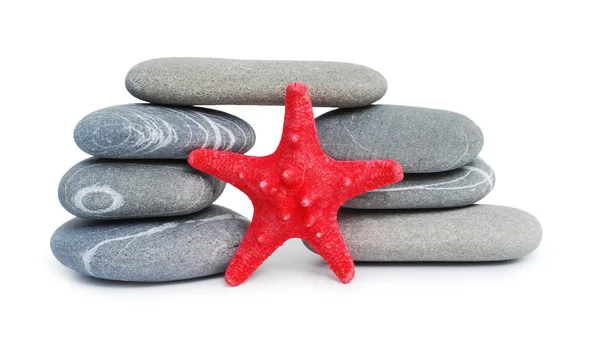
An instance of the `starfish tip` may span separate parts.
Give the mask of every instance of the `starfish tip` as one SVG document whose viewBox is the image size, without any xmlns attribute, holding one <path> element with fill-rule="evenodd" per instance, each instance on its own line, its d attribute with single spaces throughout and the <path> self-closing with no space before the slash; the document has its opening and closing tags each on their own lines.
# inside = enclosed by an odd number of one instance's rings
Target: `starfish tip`
<svg viewBox="0 0 600 346">
<path fill-rule="evenodd" d="M 350 271 L 345 275 L 341 277 L 339 277 L 339 280 L 344 284 L 348 284 L 353 279 L 355 275 L 355 271 L 353 267 L 351 271 Z"/>
<path fill-rule="evenodd" d="M 404 178 L 404 174 L 402 166 L 397 162 L 393 161 L 390 162 L 392 162 L 391 166 L 392 168 L 392 172 L 393 176 L 398 180 L 396 181 L 400 181 Z"/>
<path fill-rule="evenodd" d="M 191 151 L 190 153 L 187 160 L 188 162 L 191 166 L 195 166 L 195 164 L 197 160 L 198 153 L 198 149 Z"/>
<path fill-rule="evenodd" d="M 240 279 L 240 278 L 230 274 L 231 273 L 226 273 L 225 276 L 225 280 L 228 285 L 234 287 L 239 285 L 245 280 Z"/>
<path fill-rule="evenodd" d="M 286 89 L 286 93 L 305 93 L 308 91 L 307 87 L 304 83 L 298 82 L 291 82 L 293 83 L 289 83 Z"/>
</svg>

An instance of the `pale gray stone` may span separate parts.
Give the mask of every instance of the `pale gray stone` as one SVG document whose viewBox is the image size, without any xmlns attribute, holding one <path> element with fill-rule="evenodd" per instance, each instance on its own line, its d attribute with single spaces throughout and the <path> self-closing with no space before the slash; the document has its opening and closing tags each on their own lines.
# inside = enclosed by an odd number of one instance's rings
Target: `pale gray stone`
<svg viewBox="0 0 600 346">
<path fill-rule="evenodd" d="M 448 111 L 393 105 L 376 105 L 361 108 L 332 110 L 316 118 L 316 125 L 323 150 L 334 159 L 343 160 L 361 160 L 390 159 L 400 163 L 405 173 L 427 173 L 447 171 L 463 166 L 475 159 L 483 146 L 483 135 L 480 129 L 473 121 L 462 115 Z"/>
<path fill-rule="evenodd" d="M 495 183 L 495 175 L 491 167 L 480 158 L 476 158 L 473 162 L 454 170 L 436 173 L 406 174 L 403 180 L 398 183 L 367 192 L 352 199 L 345 203 L 343 207 L 359 209 L 407 209 L 430 208 L 443 208 L 464 206 L 472 204 L 480 200 L 492 191 Z"/>
<path fill-rule="evenodd" d="M 246 153 L 255 143 L 255 133 L 248 123 L 230 114 L 210 109 L 195 107 L 168 107 L 146 104 L 125 104 L 106 108 L 93 112 L 82 119 L 77 125 L 74 132 L 74 139 L 79 148 L 92 156 L 104 158 L 157 159 L 185 159 L 192 150 L 198 148 L 207 148 L 242 153 Z"/>
<path fill-rule="evenodd" d="M 58 193 L 60 202 L 64 208 L 75 216 L 91 219 L 122 219 L 169 216 L 191 214 L 206 208 L 219 197 L 226 185 L 223 181 L 194 169 L 184 161 L 179 160 L 157 161 L 92 159 L 82 161 L 70 169 L 61 180 Z"/>
<path fill-rule="evenodd" d="M 200 212 L 183 217 L 157 218 L 140 220 L 98 221 L 75 218 L 60 226 L 53 235 L 50 243 L 53 254 L 63 265 L 84 275 L 110 280 L 148 282 L 161 282 L 196 278 L 224 272 L 229 262 L 236 251 L 249 225 L 248 219 L 224 207 L 213 205 Z"/>
<path fill-rule="evenodd" d="M 387 89 L 387 83 L 384 77 L 376 71 L 361 65 L 337 62 L 301 61 L 240 60 L 208 58 L 160 58 L 139 63 L 130 70 L 126 78 L 126 88 L 134 97 L 154 103 L 178 105 L 217 105 L 222 104 L 245 105 L 284 105 L 286 86 L 292 82 L 301 82 L 307 85 L 313 106 L 342 107 L 354 107 L 368 105 L 382 98 Z"/>
<path fill-rule="evenodd" d="M 473 205 L 461 208 L 426 210 L 363 210 L 341 209 L 338 215 L 340 229 L 354 261 L 412 262 L 417 261 L 498 261 L 516 259 L 524 256 L 536 249 L 542 239 L 542 227 L 536 218 L 524 211 L 509 207 L 488 205 Z"/>
</svg>

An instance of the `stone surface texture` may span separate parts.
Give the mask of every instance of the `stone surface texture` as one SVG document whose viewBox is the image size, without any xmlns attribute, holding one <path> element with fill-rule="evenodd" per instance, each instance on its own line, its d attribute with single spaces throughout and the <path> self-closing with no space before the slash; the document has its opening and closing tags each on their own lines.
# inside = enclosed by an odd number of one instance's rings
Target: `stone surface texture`
<svg viewBox="0 0 600 346">
<path fill-rule="evenodd" d="M 341 209 L 338 215 L 338 221 L 345 241 L 355 261 L 411 262 L 418 261 L 477 261 L 499 261 L 515 259 L 525 256 L 537 248 L 542 238 L 542 227 L 535 217 L 521 210 L 509 207 L 489 205 L 473 205 L 461 208 L 411 211 L 401 210 L 363 210 Z"/>
<path fill-rule="evenodd" d="M 382 98 L 387 89 L 387 83 L 384 77 L 376 71 L 361 65 L 337 62 L 303 61 L 238 60 L 230 59 L 204 58 L 160 58 L 139 63 L 131 69 L 126 77 L 126 88 L 131 94 L 139 99 L 159 104 L 184 105 L 218 105 L 222 104 L 245 105 L 284 105 L 286 86 L 292 82 L 302 82 L 308 86 L 314 106 L 339 107 L 356 107 L 370 104 Z"/>
<path fill-rule="evenodd" d="M 436 173 L 406 174 L 401 182 L 371 191 L 354 198 L 344 204 L 345 208 L 366 209 L 407 209 L 430 208 L 444 208 L 464 206 L 472 204 L 482 199 L 492 191 L 495 183 L 495 174 L 491 167 L 477 157 L 474 161 L 462 167 L 449 171 Z"/>
<path fill-rule="evenodd" d="M 206 148 L 245 153 L 255 144 L 255 132 L 245 121 L 227 113 L 199 107 L 168 107 L 145 104 L 127 104 L 105 108 L 92 113 L 83 118 L 77 125 L 74 132 L 74 140 L 81 150 L 93 156 L 103 158 L 160 159 L 185 159 L 192 150 L 198 148 Z"/>
<path fill-rule="evenodd" d="M 111 280 L 145 282 L 161 282 L 196 278 L 224 272 L 248 227 L 249 221 L 242 216 L 224 207 L 213 205 L 198 213 L 183 217 L 158 218 L 144 220 L 98 221 L 75 218 L 60 226 L 51 238 L 51 249 L 55 257 L 65 266 L 84 275 Z"/>
<path fill-rule="evenodd" d="M 224 182 L 207 174 L 196 171 L 184 161 L 105 160 L 92 158 L 82 161 L 70 169 L 63 177 L 60 183 L 58 194 L 60 202 L 65 209 L 74 215 L 83 218 L 105 220 L 156 217 L 191 214 L 206 208 L 219 197 L 225 186 Z"/>
<path fill-rule="evenodd" d="M 395 160 L 401 164 L 405 173 L 429 173 L 447 171 L 463 166 L 475 159 L 483 147 L 483 133 L 473 121 L 462 115 L 448 111 L 395 105 L 375 105 L 360 108 L 332 110 L 316 118 L 317 129 L 323 150 L 335 160 L 364 160 L 387 159 Z"/>
</svg>

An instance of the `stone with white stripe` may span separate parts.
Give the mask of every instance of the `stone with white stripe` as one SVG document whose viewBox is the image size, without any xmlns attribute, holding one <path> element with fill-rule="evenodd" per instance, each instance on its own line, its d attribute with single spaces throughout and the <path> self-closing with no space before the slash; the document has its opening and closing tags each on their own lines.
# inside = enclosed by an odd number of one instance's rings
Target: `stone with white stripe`
<svg viewBox="0 0 600 346">
<path fill-rule="evenodd" d="M 90 158 L 79 163 L 70 169 L 63 177 L 59 185 L 59 201 L 66 210 L 78 217 L 101 220 L 158 217 L 191 214 L 206 208 L 219 197 L 226 185 L 223 181 L 194 169 L 183 160 L 111 160 Z"/>
<path fill-rule="evenodd" d="M 58 228 L 51 238 L 51 249 L 55 257 L 65 266 L 84 275 L 104 279 L 124 281 L 149 282 L 159 282 L 180 280 L 201 277 L 224 272 L 228 264 L 239 245 L 249 225 L 249 220 L 235 212 L 221 206 L 213 205 L 200 212 L 184 217 L 159 218 L 135 221 L 130 220 L 105 222 L 74 218 Z"/>
<path fill-rule="evenodd" d="M 470 205 L 480 200 L 492 191 L 495 183 L 495 174 L 491 167 L 480 158 L 476 158 L 474 161 L 460 168 L 446 172 L 415 174 L 406 174 L 401 182 L 374 190 L 358 196 L 345 203 L 343 207 L 359 209 L 406 209 L 429 208 L 446 208 Z"/>
<path fill-rule="evenodd" d="M 83 151 L 93 156 L 102 158 L 159 159 L 185 159 L 192 150 L 198 148 L 207 148 L 242 153 L 247 152 L 255 143 L 255 134 L 251 126 L 241 119 L 227 113 L 211 109 L 196 107 L 170 107 L 146 104 L 126 104 L 101 109 L 86 116 L 77 125 L 74 132 L 75 142 Z"/>
</svg>

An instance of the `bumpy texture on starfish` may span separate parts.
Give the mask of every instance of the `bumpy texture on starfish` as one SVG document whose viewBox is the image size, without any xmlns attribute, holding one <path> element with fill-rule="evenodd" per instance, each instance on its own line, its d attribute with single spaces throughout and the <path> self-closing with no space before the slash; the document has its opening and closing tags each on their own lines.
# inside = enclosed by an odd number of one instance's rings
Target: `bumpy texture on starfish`
<svg viewBox="0 0 600 346">
<path fill-rule="evenodd" d="M 244 281 L 280 246 L 290 238 L 300 238 L 306 241 L 328 264 L 337 277 L 345 284 L 354 278 L 354 263 L 339 230 L 337 222 L 337 211 L 345 201 L 364 192 L 400 181 L 403 177 L 402 167 L 396 162 L 388 160 L 364 161 L 337 161 L 329 157 L 322 151 L 317 135 L 311 101 L 306 86 L 301 83 L 291 83 L 287 88 L 286 95 L 284 129 L 279 146 L 273 154 L 263 157 L 256 157 L 228 152 L 205 149 L 194 150 L 190 155 L 188 161 L 194 168 L 215 176 L 235 186 L 247 195 L 253 203 L 255 214 L 244 238 L 226 270 L 225 281 L 234 287 Z"/>
</svg>

